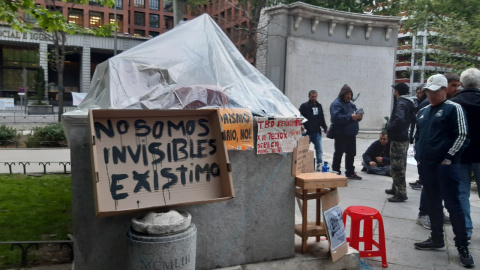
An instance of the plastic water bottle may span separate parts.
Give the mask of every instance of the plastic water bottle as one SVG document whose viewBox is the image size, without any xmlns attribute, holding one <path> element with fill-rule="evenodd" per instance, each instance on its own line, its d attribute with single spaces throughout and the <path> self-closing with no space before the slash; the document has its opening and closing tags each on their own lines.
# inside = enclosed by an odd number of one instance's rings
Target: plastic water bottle
<svg viewBox="0 0 480 270">
<path fill-rule="evenodd" d="M 324 165 L 322 167 L 322 172 L 329 172 L 329 169 L 328 162 L 324 162 Z"/>
</svg>

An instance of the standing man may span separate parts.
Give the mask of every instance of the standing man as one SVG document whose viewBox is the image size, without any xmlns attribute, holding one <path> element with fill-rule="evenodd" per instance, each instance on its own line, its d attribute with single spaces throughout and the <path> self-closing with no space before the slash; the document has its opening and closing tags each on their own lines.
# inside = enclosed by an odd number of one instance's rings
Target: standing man
<svg viewBox="0 0 480 270">
<path fill-rule="evenodd" d="M 459 162 L 461 150 L 468 144 L 467 133 L 468 129 L 463 109 L 460 105 L 446 99 L 447 80 L 441 73 L 429 77 L 425 86 L 427 97 L 431 104 L 418 112 L 417 117 L 417 131 L 415 135 L 415 157 L 417 161 L 419 173 L 423 183 L 427 211 L 431 221 L 431 237 L 425 241 L 413 244 L 416 249 L 427 250 L 445 249 L 443 226 L 442 198 L 449 213 L 453 231 L 455 235 L 454 241 L 460 256 L 461 264 L 466 267 L 474 267 L 474 259 L 469 252 L 464 211 L 461 205 L 459 188 L 460 182 L 459 172 L 460 168 Z"/>
<path fill-rule="evenodd" d="M 321 171 L 322 164 L 323 160 L 322 143 L 322 139 L 321 128 L 323 128 L 324 132 L 327 133 L 327 128 L 324 117 L 323 109 L 321 104 L 317 102 L 317 97 L 318 95 L 316 90 L 309 90 L 309 100 L 301 105 L 299 109 L 300 113 L 308 120 L 302 126 L 302 131 L 306 130 L 306 134 L 309 136 L 310 142 L 314 144 L 315 148 L 316 156 L 316 170 Z"/>
<path fill-rule="evenodd" d="M 417 107 L 416 101 L 413 96 L 409 95 L 409 87 L 404 83 L 400 83 L 392 85 L 393 91 L 393 95 L 395 100 L 389 123 L 387 127 L 387 132 L 390 143 L 391 174 L 393 179 L 392 188 L 385 190 L 386 194 L 395 195 L 387 200 L 390 202 L 403 202 L 407 200 L 406 183 L 405 177 L 407 156 L 409 141 L 409 136 L 408 131 L 411 124 L 415 122 L 416 107 Z"/>
<path fill-rule="evenodd" d="M 332 165 L 332 171 L 335 171 L 341 175 L 340 166 L 343 154 L 345 153 L 345 166 L 347 178 L 354 180 L 360 180 L 363 178 L 356 174 L 354 164 L 354 158 L 356 154 L 356 136 L 359 130 L 359 126 L 358 122 L 362 120 L 363 116 L 363 111 L 357 114 L 357 109 L 355 104 L 351 100 L 353 96 L 352 88 L 345 84 L 341 89 L 339 95 L 332 103 L 330 107 L 331 122 L 335 129 L 334 149 L 334 153 Z"/>
<path fill-rule="evenodd" d="M 480 70 L 474 68 L 470 68 L 461 73 L 460 79 L 463 89 L 450 100 L 461 105 L 466 112 L 470 142 L 461 156 L 460 173 L 460 201 L 465 212 L 466 226 L 468 239 L 472 238 L 473 226 L 470 214 L 470 201 L 469 201 L 471 185 L 471 173 L 473 170 L 476 181 L 478 187 L 480 187 L 480 153 L 479 155 L 480 144 Z"/>
<path fill-rule="evenodd" d="M 446 89 L 446 93 L 447 99 L 451 99 L 452 98 L 457 94 L 460 84 L 460 78 L 457 74 L 451 73 L 446 73 L 444 76 L 446 77 L 448 84 L 447 88 Z"/>
<path fill-rule="evenodd" d="M 390 145 L 386 131 L 382 131 L 379 139 L 371 144 L 366 151 L 362 156 L 363 159 L 362 164 L 364 167 L 361 171 L 365 171 L 369 174 L 375 174 L 379 175 L 390 176 L 391 167 L 390 164 Z"/>
</svg>

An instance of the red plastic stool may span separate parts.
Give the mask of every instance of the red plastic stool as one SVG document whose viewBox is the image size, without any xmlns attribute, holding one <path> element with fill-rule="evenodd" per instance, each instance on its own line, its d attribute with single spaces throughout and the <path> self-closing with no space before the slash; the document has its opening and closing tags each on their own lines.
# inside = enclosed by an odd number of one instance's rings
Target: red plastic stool
<svg viewBox="0 0 480 270">
<path fill-rule="evenodd" d="M 347 237 L 347 241 L 351 247 L 359 251 L 360 253 L 360 257 L 376 257 L 380 256 L 382 259 L 382 267 L 388 267 L 386 256 L 385 237 L 382 216 L 376 209 L 364 206 L 349 206 L 343 213 L 343 222 L 345 227 L 346 221 L 346 215 L 350 216 L 351 222 L 350 237 Z M 372 222 L 375 218 L 378 222 L 379 234 L 379 242 L 376 242 L 373 238 L 373 231 Z M 360 236 L 360 222 L 364 220 L 363 236 Z M 364 250 L 359 250 L 359 243 L 364 242 Z M 379 250 L 372 250 L 372 245 L 376 246 Z"/>
</svg>

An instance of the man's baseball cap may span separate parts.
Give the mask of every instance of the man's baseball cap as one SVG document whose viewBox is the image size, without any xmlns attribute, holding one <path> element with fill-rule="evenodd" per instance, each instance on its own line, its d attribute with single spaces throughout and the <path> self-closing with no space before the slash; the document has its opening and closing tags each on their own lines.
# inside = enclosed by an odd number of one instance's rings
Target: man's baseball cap
<svg viewBox="0 0 480 270">
<path fill-rule="evenodd" d="M 409 92 L 409 86 L 405 83 L 399 83 L 391 85 L 392 88 L 398 91 L 400 92 L 398 93 L 405 94 Z"/>
<path fill-rule="evenodd" d="M 425 86 L 424 85 L 424 89 L 428 89 L 432 91 L 436 91 L 442 88 L 442 87 L 446 87 L 448 86 L 448 82 L 445 76 L 441 74 L 437 74 L 428 78 L 428 79 Z"/>
</svg>

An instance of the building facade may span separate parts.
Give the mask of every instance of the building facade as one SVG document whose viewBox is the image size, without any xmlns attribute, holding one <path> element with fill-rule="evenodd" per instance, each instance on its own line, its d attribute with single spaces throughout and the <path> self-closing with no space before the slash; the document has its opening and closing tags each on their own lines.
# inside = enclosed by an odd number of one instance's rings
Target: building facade
<svg viewBox="0 0 480 270">
<path fill-rule="evenodd" d="M 90 35 L 72 35 L 67 37 L 67 47 L 69 52 L 66 56 L 64 74 L 65 100 L 67 105 L 71 100 L 71 92 L 88 92 L 90 88 L 90 81 L 95 69 L 96 65 L 119 53 L 166 32 L 173 28 L 173 0 L 116 0 L 116 5 L 112 8 L 101 6 L 94 2 L 87 5 L 74 5 L 68 2 L 49 0 L 36 0 L 37 4 L 60 11 L 70 22 L 86 29 L 91 29 L 109 23 L 117 22 L 117 28 L 116 35 L 111 37 L 98 37 Z M 18 89 L 22 86 L 26 91 L 28 96 L 36 95 L 34 76 L 37 67 L 42 66 L 45 71 L 45 79 L 48 85 L 47 90 L 48 100 L 55 104 L 57 97 L 57 73 L 49 64 L 49 52 L 52 48 L 52 44 L 43 38 L 41 34 L 37 32 L 21 33 L 4 24 L 0 28 L 0 85 L 0 97 L 9 97 L 19 100 Z M 248 43 L 245 29 L 249 29 L 250 25 L 246 15 L 247 6 L 237 5 L 237 1 L 213 0 L 207 5 L 192 7 L 185 7 L 183 20 L 187 20 L 204 13 L 210 14 L 241 52 L 253 63 L 254 55 L 247 47 Z"/>
</svg>

